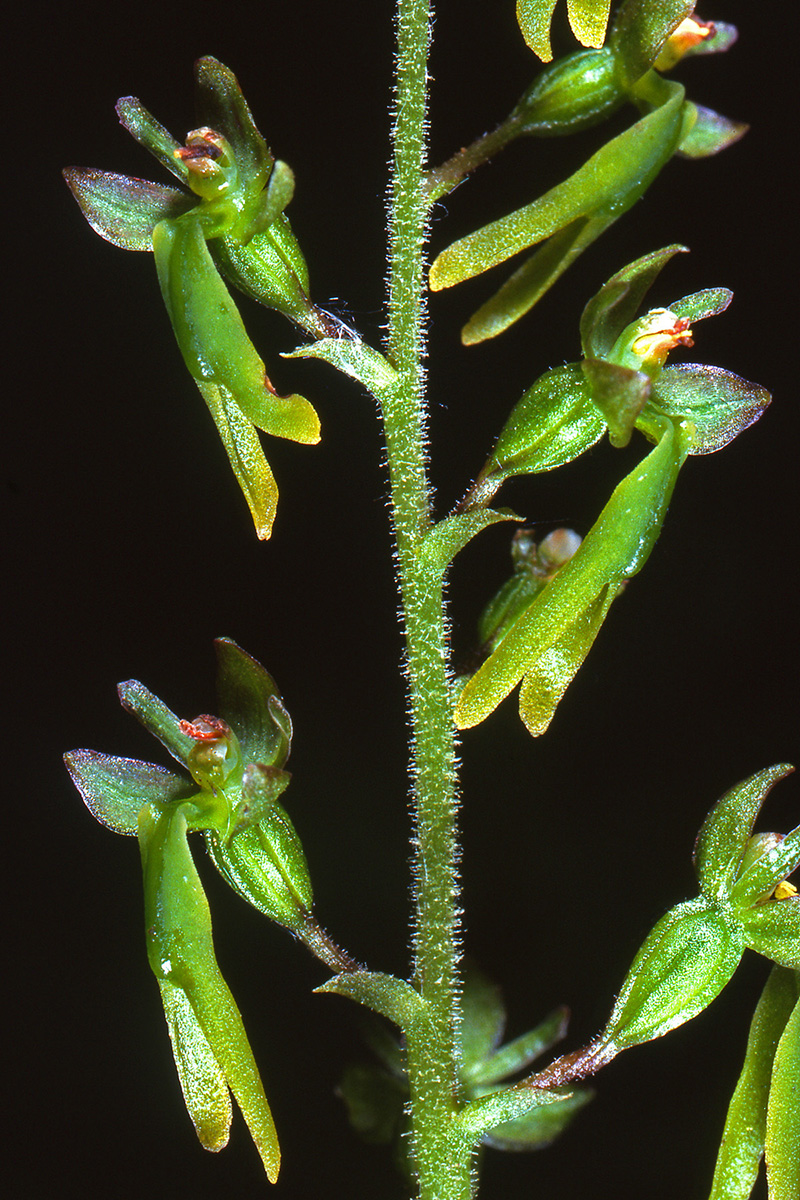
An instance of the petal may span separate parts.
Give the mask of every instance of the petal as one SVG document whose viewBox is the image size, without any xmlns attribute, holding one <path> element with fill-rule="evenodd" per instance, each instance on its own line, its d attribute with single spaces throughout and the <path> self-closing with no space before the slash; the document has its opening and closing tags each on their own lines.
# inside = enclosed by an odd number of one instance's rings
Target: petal
<svg viewBox="0 0 800 1200">
<path fill-rule="evenodd" d="M 733 298 L 733 292 L 726 288 L 712 288 L 701 290 L 669 304 L 669 309 L 676 317 L 688 319 L 692 323 L 724 312 L 729 306 Z"/>
<path fill-rule="evenodd" d="M 779 899 L 770 899 L 750 910 L 743 919 L 747 946 L 781 966 L 800 971 L 800 894 Z"/>
<path fill-rule="evenodd" d="M 800 864 L 800 825 L 784 837 L 780 842 L 754 861 L 740 876 L 731 891 L 730 897 L 733 904 L 746 909 L 761 897 L 767 894 L 779 883 L 790 875 Z"/>
<path fill-rule="evenodd" d="M 590 387 L 592 401 L 597 406 L 609 431 L 609 439 L 612 445 L 619 448 L 628 445 L 640 414 L 646 403 L 651 391 L 651 380 L 647 373 L 600 359 L 586 358 L 581 365 Z"/>
<path fill-rule="evenodd" d="M 702 158 L 718 153 L 742 138 L 749 130 L 748 124 L 730 119 L 706 107 L 695 105 L 696 115 L 695 123 L 681 141 L 679 148 L 680 155 L 690 158 Z"/>
<path fill-rule="evenodd" d="M 186 184 L 189 172 L 184 160 L 174 153 L 180 148 L 180 143 L 148 112 L 136 97 L 124 97 L 117 102 L 116 111 L 122 126 L 142 145 L 171 173 Z"/>
<path fill-rule="evenodd" d="M 192 738 L 181 730 L 179 719 L 162 701 L 137 680 L 129 680 L 119 684 L 117 690 L 120 701 L 124 709 L 136 717 L 146 729 L 158 739 L 178 762 L 186 767 L 188 759 L 196 744 Z"/>
</svg>

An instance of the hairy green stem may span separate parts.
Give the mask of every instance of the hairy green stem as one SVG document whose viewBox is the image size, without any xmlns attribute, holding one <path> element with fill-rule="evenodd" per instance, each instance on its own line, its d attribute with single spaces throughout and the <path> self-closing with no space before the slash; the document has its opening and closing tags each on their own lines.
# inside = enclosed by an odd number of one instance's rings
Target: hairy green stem
<svg viewBox="0 0 800 1200">
<path fill-rule="evenodd" d="M 409 1038 L 408 1063 L 411 1094 L 413 1151 L 421 1200 L 468 1200 L 469 1157 L 455 1151 L 450 1128 L 457 1104 L 457 975 L 458 935 L 455 826 L 456 808 L 455 736 L 447 665 L 448 651 L 441 579 L 423 560 L 418 547 L 431 525 L 427 472 L 424 356 L 424 252 L 428 204 L 423 174 L 426 148 L 427 59 L 432 15 L 430 0 L 398 0 L 398 37 L 394 159 L 391 195 L 388 354 L 398 372 L 398 383 L 381 397 L 390 476 L 392 517 L 396 541 L 398 579 L 402 599 L 411 726 L 412 799 L 414 812 L 414 981 L 429 1010 L 428 1032 L 422 1045 Z"/>
</svg>

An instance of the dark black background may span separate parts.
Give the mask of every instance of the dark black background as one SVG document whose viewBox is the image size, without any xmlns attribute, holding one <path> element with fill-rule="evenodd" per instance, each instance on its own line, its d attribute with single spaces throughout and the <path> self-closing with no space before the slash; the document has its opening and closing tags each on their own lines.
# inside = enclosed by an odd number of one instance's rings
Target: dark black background
<svg viewBox="0 0 800 1200">
<path fill-rule="evenodd" d="M 391 3 L 144 3 L 132 6 L 29 4 L 6 53 L 12 83 L 3 136 L 13 314 L 6 318 L 8 581 L 13 612 L 5 627 L 11 669 L 5 735 L 6 920 L 12 1097 L 11 1195 L 22 1200 L 95 1196 L 110 1200 L 257 1199 L 269 1188 L 240 1120 L 224 1154 L 203 1154 L 183 1110 L 155 988 L 143 956 L 137 847 L 93 823 L 65 776 L 59 754 L 78 745 L 149 759 L 160 750 L 115 703 L 114 683 L 135 675 L 184 716 L 213 709 L 213 636 L 233 636 L 275 673 L 297 725 L 288 805 L 310 857 L 321 921 L 374 969 L 406 971 L 407 847 L 402 691 L 380 436 L 370 402 L 319 363 L 281 364 L 276 354 L 297 344 L 285 321 L 243 304 L 243 313 L 277 383 L 309 394 L 324 420 L 321 447 L 269 446 L 283 494 L 272 542 L 258 543 L 206 411 L 181 363 L 160 301 L 151 257 L 117 250 L 90 233 L 60 178 L 61 166 L 77 164 L 160 178 L 159 169 L 116 123 L 115 98 L 134 93 L 178 136 L 194 125 L 191 62 L 211 52 L 236 70 L 261 129 L 298 176 L 290 217 L 310 263 L 315 299 L 380 337 L 392 8 Z M 689 61 L 679 72 L 694 99 L 753 124 L 749 138 L 715 160 L 672 162 L 644 200 L 587 253 L 532 314 L 497 342 L 462 351 L 456 331 L 495 281 L 479 280 L 431 299 L 433 473 L 443 514 L 477 470 L 511 404 L 544 368 L 577 358 L 581 305 L 624 262 L 673 241 L 692 247 L 663 276 L 653 303 L 722 283 L 737 291 L 729 313 L 700 327 L 693 359 L 721 364 L 770 388 L 776 401 L 763 420 L 722 453 L 686 464 L 658 550 L 615 611 L 544 741 L 530 740 L 509 703 L 463 741 L 465 945 L 504 988 L 514 1036 L 562 1001 L 573 1008 L 572 1046 L 601 1028 L 633 952 L 663 910 L 694 892 L 689 853 L 697 827 L 718 795 L 741 776 L 795 755 L 797 433 L 794 208 L 787 194 L 796 103 L 786 30 L 759 5 L 723 0 L 702 14 L 738 22 L 743 38 L 727 56 Z M 751 956 L 710 1012 L 664 1040 L 625 1055 L 597 1080 L 598 1098 L 561 1142 L 545 1154 L 487 1158 L 485 1194 L 702 1200 L 765 964 Z M 281 1133 L 285 1161 L 275 1196 L 293 1200 L 402 1196 L 384 1151 L 358 1146 L 333 1091 L 344 1063 L 359 1054 L 359 1012 L 343 1000 L 310 994 L 326 971 L 209 877 L 219 960 L 244 1013 Z M 440 0 L 432 65 L 433 160 L 439 160 L 502 118 L 531 80 L 537 66 L 515 28 L 512 1 Z M 519 144 L 439 207 L 433 232 L 435 249 L 553 185 L 600 144 L 596 130 L 566 141 Z M 502 498 L 532 520 L 586 530 L 631 457 L 602 446 L 556 475 L 509 485 Z M 453 570 L 453 640 L 468 651 L 476 613 L 506 573 L 508 532 L 500 527 L 472 544 Z M 768 828 L 797 823 L 797 785 L 789 780 L 769 800 Z"/>
</svg>

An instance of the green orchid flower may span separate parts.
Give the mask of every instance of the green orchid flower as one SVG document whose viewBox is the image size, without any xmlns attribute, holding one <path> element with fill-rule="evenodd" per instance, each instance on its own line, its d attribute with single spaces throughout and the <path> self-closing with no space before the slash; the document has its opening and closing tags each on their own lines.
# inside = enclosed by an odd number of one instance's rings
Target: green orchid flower
<svg viewBox="0 0 800 1200">
<path fill-rule="evenodd" d="M 674 907 L 655 926 L 640 949 L 622 985 L 606 1028 L 589 1046 L 558 1059 L 530 1082 L 541 1088 L 585 1077 L 610 1062 L 621 1050 L 653 1040 L 678 1027 L 702 1012 L 730 981 L 746 949 L 751 948 L 771 960 L 778 969 L 780 1000 L 770 991 L 757 1022 L 769 1020 L 771 1046 L 749 1050 L 748 1081 L 741 1084 L 730 1119 L 740 1143 L 750 1140 L 742 1153 L 752 1165 L 753 1144 L 760 1144 L 756 1167 L 766 1139 L 775 1179 L 797 1181 L 800 1120 L 792 1095 L 800 1065 L 800 1046 L 797 1041 L 797 978 L 800 971 L 800 897 L 788 877 L 800 864 L 800 825 L 788 834 L 751 835 L 755 819 L 772 785 L 792 772 L 794 767 L 780 763 L 734 786 L 712 810 L 698 834 L 694 857 L 701 895 Z M 720 1178 L 740 1178 L 735 1142 L 721 1152 Z M 762 1082 L 769 1067 L 778 1086 L 767 1117 L 766 1091 L 753 1086 L 753 1071 Z M 750 1193 L 724 1189 L 721 1183 L 712 1200 L 739 1200 Z M 774 1188 L 770 1200 L 792 1200 L 797 1191 Z M 767 1018 L 763 1012 L 777 1004 L 776 1013 Z"/>
<path fill-rule="evenodd" d="M 521 682 L 519 706 L 522 721 L 535 737 L 547 729 L 557 706 L 593 644 L 613 602 L 627 580 L 642 569 L 657 540 L 681 466 L 689 455 L 704 455 L 720 449 L 761 416 L 771 399 L 764 389 L 720 368 L 690 364 L 666 367 L 667 352 L 679 345 L 692 345 L 692 323 L 725 310 L 733 294 L 717 287 L 692 294 L 634 320 L 634 315 L 662 268 L 683 246 L 670 246 L 634 261 L 612 277 L 588 303 L 580 320 L 584 360 L 547 372 L 521 397 L 504 427 L 493 452 L 464 501 L 466 511 L 485 506 L 506 478 L 547 471 L 575 459 L 608 432 L 612 445 L 625 446 L 637 428 L 656 446 L 618 485 L 587 536 L 547 571 L 535 573 L 534 587 L 525 563 L 490 603 L 482 621 L 481 641 L 491 653 L 464 685 L 456 698 L 455 721 L 460 729 L 479 724 Z"/>
<path fill-rule="evenodd" d="M 735 29 L 690 19 L 693 3 L 675 0 L 654 6 L 643 0 L 628 0 L 620 9 L 604 46 L 603 42 L 609 6 L 604 0 L 570 3 L 570 19 L 583 44 L 599 48 L 576 53 L 551 64 L 525 93 L 502 127 L 501 145 L 520 136 L 547 136 L 570 133 L 603 120 L 627 101 L 635 105 L 642 115 L 632 126 L 606 143 L 573 175 L 531 203 L 454 242 L 435 258 L 428 279 L 434 292 L 477 276 L 535 245 L 543 244 L 469 320 L 462 331 L 464 344 L 473 344 L 498 335 L 530 310 L 580 254 L 637 202 L 667 163 L 677 152 L 692 158 L 715 153 L 739 139 L 748 127 L 688 101 L 681 85 L 663 78 L 656 68 L 669 70 L 687 53 L 725 51 L 735 39 Z M 547 62 L 551 57 L 548 30 L 556 0 L 518 0 L 518 13 L 529 44 Z"/>
<path fill-rule="evenodd" d="M 311 916 L 312 892 L 302 846 L 278 799 L 291 779 L 284 767 L 291 746 L 292 724 L 273 682 L 265 669 L 229 639 L 216 642 L 221 716 L 203 715 L 192 721 L 180 720 L 137 680 L 119 685 L 120 701 L 157 737 L 188 773 L 182 776 L 154 764 L 77 749 L 64 758 L 82 798 L 96 819 L 116 832 L 138 836 L 143 864 L 148 960 L 159 985 L 182 1091 L 202 1145 L 214 1151 L 226 1145 L 231 1122 L 230 1092 L 235 1096 L 272 1182 L 277 1176 L 281 1156 L 272 1118 L 239 1012 L 216 964 L 209 909 L 187 840 L 188 832 L 203 831 L 210 858 L 230 884 L 254 906 L 320 951 L 321 935 Z"/>
<path fill-rule="evenodd" d="M 293 194 L 294 180 L 288 165 L 274 159 L 256 126 L 233 73 L 213 58 L 201 58 L 196 65 L 198 105 L 206 124 L 190 132 L 183 147 L 133 98 L 121 98 L 116 108 L 123 126 L 188 188 L 188 192 L 115 174 L 78 168 L 66 169 L 64 176 L 89 223 L 102 237 L 125 249 L 154 252 L 161 291 L 184 360 L 213 417 L 233 469 L 251 511 L 259 538 L 270 537 L 279 492 L 256 431 L 305 443 L 319 442 L 319 420 L 309 401 L 298 395 L 280 396 L 274 388 L 222 278 L 265 305 L 283 313 L 317 339 L 331 333 L 335 324 L 308 299 L 308 271 L 284 211 Z"/>
</svg>

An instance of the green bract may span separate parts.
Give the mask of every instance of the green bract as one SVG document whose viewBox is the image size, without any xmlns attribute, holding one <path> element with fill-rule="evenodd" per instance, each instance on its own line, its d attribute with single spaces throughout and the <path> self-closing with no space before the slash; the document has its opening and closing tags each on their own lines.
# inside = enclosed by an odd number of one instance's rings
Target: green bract
<svg viewBox="0 0 800 1200">
<path fill-rule="evenodd" d="M 486 1126 L 478 1131 L 478 1155 L 487 1147 L 516 1151 L 541 1149 L 553 1142 L 567 1127 L 580 1109 L 593 1097 L 585 1087 L 532 1093 L 514 1089 L 510 1082 L 565 1037 L 568 1021 L 567 1009 L 558 1009 L 532 1030 L 503 1045 L 506 1016 L 501 990 L 471 963 L 466 970 L 460 1038 L 460 1078 L 463 1112 L 476 1119 L 481 1105 L 485 1107 Z M 352 1126 L 367 1142 L 394 1143 L 397 1158 L 405 1167 L 408 1124 L 405 1114 L 409 1092 L 404 1049 L 380 1027 L 370 1029 L 369 1045 L 380 1063 L 348 1066 L 339 1087 Z M 521 1116 L 493 1123 L 489 1118 L 489 1104 L 527 1109 Z M 343 988 L 326 986 L 320 991 L 341 990 L 353 996 L 358 989 L 354 976 L 345 976 Z M 377 1007 L 373 997 L 369 998 L 370 1007 Z"/>
<path fill-rule="evenodd" d="M 116 109 L 125 128 L 190 189 L 189 193 L 109 173 L 73 168 L 63 173 L 91 226 L 106 239 L 126 249 L 154 251 L 161 290 L 184 360 L 211 412 L 261 538 L 270 537 L 279 493 L 255 430 L 304 443 L 319 441 L 319 419 L 309 402 L 299 395 L 278 396 L 220 275 L 262 303 L 285 314 L 316 338 L 332 332 L 332 322 L 309 302 L 307 268 L 283 211 L 293 196 L 293 174 L 285 163 L 275 161 L 255 124 L 232 72 L 212 58 L 201 58 L 196 68 L 199 109 L 207 124 L 189 133 L 183 147 L 133 97 L 120 100 Z"/>
<path fill-rule="evenodd" d="M 735 786 L 716 804 L 698 835 L 694 855 L 702 894 L 676 906 L 657 923 L 638 952 L 620 990 L 608 1024 L 600 1036 L 584 1048 L 557 1060 L 531 1081 L 531 1086 L 548 1086 L 589 1075 L 608 1063 L 623 1049 L 655 1039 L 690 1020 L 706 1008 L 731 979 L 746 948 L 752 948 L 772 960 L 785 975 L 796 980 L 800 965 L 800 897 L 785 877 L 800 864 L 800 828 L 785 836 L 770 834 L 753 848 L 751 835 L 754 819 L 772 785 L 794 769 L 784 764 L 767 769 Z M 789 1019 L 784 1001 L 777 1024 L 786 1030 L 773 1076 L 780 1081 L 771 1106 L 773 1129 L 768 1153 L 778 1165 L 775 1178 L 796 1181 L 800 1127 L 797 1106 L 788 1101 L 800 1067 L 796 1014 Z M 766 1099 L 760 1082 L 753 1094 L 753 1081 L 742 1083 L 728 1122 L 737 1127 L 729 1151 L 723 1147 L 718 1172 L 721 1180 L 744 1179 L 752 1166 L 753 1146 L 762 1143 Z M 711 1200 L 743 1200 L 749 1193 L 721 1183 Z M 745 900 L 755 872 L 766 893 Z M 775 1188 L 775 1200 L 791 1200 L 797 1192 Z M 763 1078 L 765 1049 L 753 1051 Z M 761 920 L 767 914 L 769 934 L 765 937 Z M 790 1009 L 797 997 L 796 984 L 790 994 Z M 745 1071 L 752 1076 L 753 1063 Z"/>
<path fill-rule="evenodd" d="M 523 571 L 503 586 L 482 620 L 479 640 L 492 652 L 459 694 L 454 715 L 460 729 L 481 722 L 521 680 L 520 715 L 532 735 L 546 731 L 556 707 L 587 654 L 622 584 L 643 566 L 658 537 L 680 467 L 689 455 L 705 454 L 722 447 L 761 415 L 771 399 L 764 389 L 720 368 L 691 365 L 664 367 L 666 356 L 676 345 L 691 344 L 691 323 L 725 310 L 732 296 L 726 288 L 710 288 L 634 319 L 636 311 L 664 265 L 684 247 L 670 246 L 634 261 L 613 276 L 585 306 L 580 326 L 584 360 L 546 372 L 522 397 L 507 420 L 493 452 L 464 501 L 468 513 L 487 503 L 507 477 L 550 470 L 572 460 L 596 443 L 607 428 L 612 445 L 624 446 L 638 427 L 657 447 L 619 484 L 584 541 L 558 570 L 531 589 Z"/>
<path fill-rule="evenodd" d="M 602 120 L 627 100 L 644 113 L 636 123 L 601 147 L 577 172 L 532 203 L 458 240 L 439 254 L 429 271 L 432 290 L 447 288 L 486 271 L 534 245 L 544 243 L 472 317 L 461 332 L 467 345 L 498 335 L 530 309 L 578 256 L 642 196 L 669 159 L 677 152 L 693 158 L 715 153 L 739 139 L 747 127 L 687 101 L 682 86 L 664 80 L 652 67 L 667 70 L 700 45 L 705 53 L 728 48 L 736 32 L 688 19 L 694 5 L 683 0 L 666 0 L 656 5 L 630 0 L 620 8 L 604 48 L 569 55 L 546 69 L 523 96 L 503 126 L 505 142 L 521 135 L 567 134 Z M 529 45 L 547 62 L 551 57 L 548 30 L 556 0 L 518 0 L 518 16 Z M 602 47 L 609 6 L 604 0 L 588 0 L 584 5 L 570 4 L 572 27 L 586 46 Z"/>
<path fill-rule="evenodd" d="M 602 1058 L 623 1048 L 656 1038 L 695 1016 L 707 1006 L 731 978 L 747 946 L 756 950 L 786 969 L 800 970 L 800 898 L 785 880 L 800 862 L 800 827 L 784 838 L 775 834 L 778 850 L 757 855 L 749 866 L 747 851 L 755 818 L 771 786 L 794 769 L 789 765 L 780 765 L 761 772 L 731 789 L 712 810 L 698 836 L 694 855 L 702 894 L 696 899 L 676 906 L 657 924 L 641 948 L 622 987 L 607 1027 L 596 1045 Z M 763 894 L 750 895 L 746 886 L 756 872 Z M 765 936 L 760 923 L 764 913 L 770 915 L 769 934 Z"/>
<path fill-rule="evenodd" d="M 211 859 L 236 890 L 261 911 L 313 945 L 316 929 L 310 917 L 312 891 L 301 844 L 278 799 L 291 778 L 283 768 L 289 752 L 293 727 L 273 681 L 264 668 L 230 640 L 217 640 L 219 707 L 225 719 L 204 714 L 193 721 L 180 720 L 137 680 L 119 685 L 120 700 L 190 773 L 181 777 L 156 765 L 79 749 L 65 756 L 66 765 L 88 808 L 99 821 L 120 834 L 138 834 L 142 855 L 149 962 L 159 983 L 176 1062 L 187 1106 L 203 1146 L 216 1150 L 226 1144 L 231 1117 L 228 1088 L 237 1098 L 271 1180 L 276 1179 L 280 1158 L 273 1123 L 237 1007 L 216 965 L 208 906 L 187 844 L 187 831 L 203 830 Z"/>
</svg>

